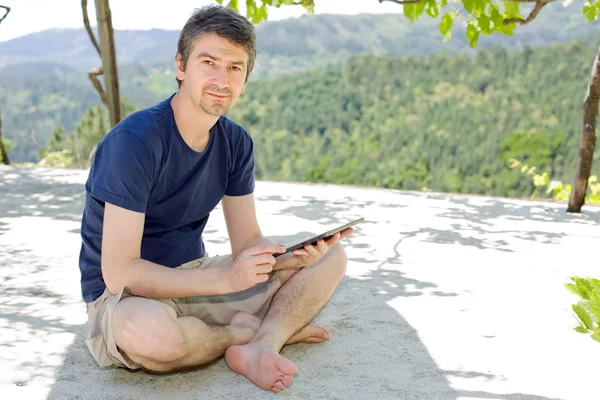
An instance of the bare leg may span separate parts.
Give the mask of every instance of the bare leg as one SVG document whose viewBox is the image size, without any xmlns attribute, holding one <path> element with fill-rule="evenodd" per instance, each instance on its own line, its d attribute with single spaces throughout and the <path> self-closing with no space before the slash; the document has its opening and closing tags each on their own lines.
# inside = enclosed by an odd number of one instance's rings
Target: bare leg
<svg viewBox="0 0 600 400">
<path fill-rule="evenodd" d="M 223 327 L 209 326 L 197 318 L 188 316 L 178 317 L 173 309 L 165 304 L 154 300 L 138 297 L 127 297 L 119 302 L 115 308 L 112 323 L 114 339 L 120 351 L 125 354 L 132 360 L 140 364 L 146 369 L 159 372 L 171 371 L 207 363 L 222 356 L 228 347 L 247 343 L 255 334 L 260 324 L 259 318 L 247 313 L 237 313 L 229 326 Z"/>
<path fill-rule="evenodd" d="M 225 359 L 232 370 L 241 374 L 263 389 L 277 392 L 290 385 L 296 369 L 294 364 L 278 354 L 285 343 L 319 313 L 329 300 L 344 276 L 347 260 L 342 247 L 338 242 L 318 263 L 301 270 L 282 286 L 275 296 L 270 309 L 262 323 L 258 332 L 251 342 L 246 345 L 231 346 L 225 353 Z"/>
</svg>

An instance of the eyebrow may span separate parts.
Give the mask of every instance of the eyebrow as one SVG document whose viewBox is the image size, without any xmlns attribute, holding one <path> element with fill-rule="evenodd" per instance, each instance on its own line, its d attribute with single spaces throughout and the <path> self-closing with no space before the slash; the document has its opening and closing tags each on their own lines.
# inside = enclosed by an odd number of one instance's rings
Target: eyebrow
<svg viewBox="0 0 600 400">
<path fill-rule="evenodd" d="M 198 58 L 207 58 L 211 59 L 215 61 L 221 61 L 221 59 L 210 54 L 205 52 L 203 52 L 198 55 Z M 231 64 L 236 65 L 240 65 L 245 66 L 246 63 L 245 62 L 240 60 L 236 60 L 236 61 L 231 62 Z"/>
</svg>

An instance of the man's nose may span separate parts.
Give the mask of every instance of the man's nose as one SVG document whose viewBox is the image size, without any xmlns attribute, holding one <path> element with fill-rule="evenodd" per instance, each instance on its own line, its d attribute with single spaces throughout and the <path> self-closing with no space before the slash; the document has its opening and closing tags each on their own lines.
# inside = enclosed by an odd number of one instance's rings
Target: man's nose
<svg viewBox="0 0 600 400">
<path fill-rule="evenodd" d="M 228 85 L 228 81 L 227 72 L 225 67 L 219 67 L 213 77 L 212 82 L 215 85 L 221 87 L 225 87 Z"/>
</svg>

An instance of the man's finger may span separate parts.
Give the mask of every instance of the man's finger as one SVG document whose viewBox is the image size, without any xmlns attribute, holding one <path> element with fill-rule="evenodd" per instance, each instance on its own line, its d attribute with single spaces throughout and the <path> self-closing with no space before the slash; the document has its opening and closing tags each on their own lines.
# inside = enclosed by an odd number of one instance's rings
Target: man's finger
<svg viewBox="0 0 600 400">
<path fill-rule="evenodd" d="M 317 256 L 318 254 L 318 250 L 313 246 L 309 244 L 310 245 L 307 245 L 303 248 L 312 256 Z"/>
<path fill-rule="evenodd" d="M 254 256 L 253 255 L 252 262 L 254 265 L 271 264 L 272 265 L 276 263 L 275 256 L 274 258 L 271 254 L 265 253 L 267 254 L 261 254 Z"/>
<path fill-rule="evenodd" d="M 340 238 L 341 238 L 341 234 L 339 232 L 337 233 L 327 241 L 327 246 L 330 248 L 339 242 Z"/>
<path fill-rule="evenodd" d="M 346 238 L 354 232 L 354 228 L 350 227 L 341 232 L 340 239 Z"/>
<path fill-rule="evenodd" d="M 321 254 L 325 254 L 329 249 L 331 247 L 329 243 L 328 243 L 323 240 L 321 240 L 317 242 L 317 245 L 318 249 Z"/>
<path fill-rule="evenodd" d="M 267 274 L 273 271 L 273 265 L 271 264 L 259 264 L 261 265 L 257 265 L 255 270 L 257 274 Z"/>
<path fill-rule="evenodd" d="M 265 244 L 261 244 L 248 249 L 249 254 L 252 255 L 256 255 L 268 253 L 270 254 L 277 253 L 284 253 L 286 249 L 284 246 L 272 243 L 267 243 Z"/>
<path fill-rule="evenodd" d="M 302 249 L 299 249 L 292 251 L 292 253 L 297 256 L 309 256 L 309 254 L 306 250 Z"/>
<path fill-rule="evenodd" d="M 265 282 L 269 279 L 269 275 L 265 273 L 266 274 L 259 274 L 257 275 L 259 283 L 260 282 Z"/>
</svg>

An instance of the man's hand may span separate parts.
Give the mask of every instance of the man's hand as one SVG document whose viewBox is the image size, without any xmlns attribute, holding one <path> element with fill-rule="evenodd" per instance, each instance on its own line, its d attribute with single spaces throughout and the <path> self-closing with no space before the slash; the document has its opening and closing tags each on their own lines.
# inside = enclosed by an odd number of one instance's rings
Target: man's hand
<svg viewBox="0 0 600 400">
<path fill-rule="evenodd" d="M 322 239 L 318 241 L 316 246 L 310 245 L 305 245 L 303 249 L 299 249 L 292 251 L 301 265 L 302 267 L 314 264 L 324 256 L 330 248 L 337 244 L 342 239 L 348 236 L 353 232 L 353 228 L 348 228 L 343 231 L 338 233 L 326 241 Z"/>
<path fill-rule="evenodd" d="M 226 271 L 226 276 L 231 292 L 236 292 L 244 290 L 269 279 L 269 273 L 273 270 L 273 266 L 276 261 L 272 253 L 285 252 L 285 247 L 280 245 L 270 243 L 255 246 L 242 251 L 235 261 Z"/>
</svg>

